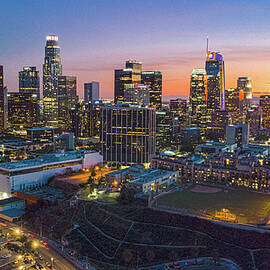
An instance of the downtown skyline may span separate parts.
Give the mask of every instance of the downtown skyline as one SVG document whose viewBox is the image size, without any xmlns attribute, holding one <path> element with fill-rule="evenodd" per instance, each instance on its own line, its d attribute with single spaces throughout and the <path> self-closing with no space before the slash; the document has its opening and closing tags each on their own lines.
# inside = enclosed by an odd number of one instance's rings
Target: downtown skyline
<svg viewBox="0 0 270 270">
<path fill-rule="evenodd" d="M 122 68 L 122 63 L 129 58 L 142 62 L 144 70 L 160 70 L 163 74 L 163 96 L 189 96 L 191 72 L 195 68 L 205 68 L 206 52 L 206 37 L 209 37 L 209 49 L 213 51 L 220 51 L 224 58 L 226 75 L 226 88 L 236 87 L 237 78 L 243 76 L 251 77 L 255 97 L 263 93 L 268 93 L 269 85 L 268 72 L 270 68 L 269 32 L 267 25 L 268 19 L 267 14 L 270 4 L 265 1 L 259 1 L 255 4 L 250 1 L 225 1 L 227 3 L 206 1 L 202 3 L 195 1 L 140 1 L 136 8 L 132 9 L 132 1 L 96 1 L 80 1 L 80 6 L 74 1 L 70 1 L 63 7 L 63 1 L 55 1 L 55 8 L 51 11 L 50 6 L 51 1 L 47 1 L 41 5 L 29 0 L 22 3 L 15 1 L 12 6 L 8 3 L 3 3 L 2 27 L 8 29 L 2 36 L 1 44 L 2 48 L 1 59 L 5 69 L 5 84 L 10 91 L 18 91 L 18 72 L 25 66 L 36 66 L 42 77 L 42 65 L 44 56 L 45 38 L 48 34 L 58 35 L 64 74 L 77 76 L 78 82 L 78 94 L 83 97 L 83 83 L 94 80 L 101 82 L 101 98 L 113 98 L 113 77 L 114 69 Z M 15 12 L 15 16 L 9 17 L 10 12 Z M 39 16 L 38 22 L 34 19 Z"/>
</svg>

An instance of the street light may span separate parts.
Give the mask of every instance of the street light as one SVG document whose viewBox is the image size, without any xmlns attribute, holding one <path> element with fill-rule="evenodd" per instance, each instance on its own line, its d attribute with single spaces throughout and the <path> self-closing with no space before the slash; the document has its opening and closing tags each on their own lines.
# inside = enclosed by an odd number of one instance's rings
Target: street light
<svg viewBox="0 0 270 270">
<path fill-rule="evenodd" d="M 38 243 L 39 242 L 35 241 L 32 243 L 33 248 L 37 248 L 38 247 Z"/>
<path fill-rule="evenodd" d="M 22 260 L 23 258 L 23 256 L 22 255 L 18 255 L 17 259 L 18 257 L 18 260 Z"/>
<path fill-rule="evenodd" d="M 52 257 L 51 257 L 51 262 L 53 267 L 54 258 Z"/>
<path fill-rule="evenodd" d="M 20 235 L 21 234 L 21 230 L 18 228 L 17 229 L 16 228 L 14 232 L 16 235 Z"/>
</svg>

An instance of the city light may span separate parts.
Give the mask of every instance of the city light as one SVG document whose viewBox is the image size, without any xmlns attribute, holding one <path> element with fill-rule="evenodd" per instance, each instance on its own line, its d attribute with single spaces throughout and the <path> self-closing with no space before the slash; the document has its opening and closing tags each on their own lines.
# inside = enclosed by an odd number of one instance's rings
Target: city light
<svg viewBox="0 0 270 270">
<path fill-rule="evenodd" d="M 32 246 L 33 248 L 37 248 L 39 245 L 37 241 L 33 241 Z"/>
</svg>

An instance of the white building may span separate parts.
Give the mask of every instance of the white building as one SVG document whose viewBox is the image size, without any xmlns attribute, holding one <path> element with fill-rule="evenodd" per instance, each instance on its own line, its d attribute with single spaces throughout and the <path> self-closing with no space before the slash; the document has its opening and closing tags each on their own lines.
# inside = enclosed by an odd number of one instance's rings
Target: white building
<svg viewBox="0 0 270 270">
<path fill-rule="evenodd" d="M 65 174 L 67 170 L 78 171 L 82 169 L 90 168 L 103 162 L 103 157 L 97 152 L 72 151 L 66 152 L 53 154 L 49 154 L 45 155 L 41 158 L 24 160 L 16 162 L 9 162 L 0 164 L 0 192 L 10 194 L 15 191 L 23 191 L 28 189 L 45 185 L 52 176 L 56 175 Z"/>
<path fill-rule="evenodd" d="M 179 171 L 172 171 L 157 169 L 147 169 L 142 173 L 135 179 L 131 181 L 128 185 L 135 188 L 137 192 L 141 192 L 146 193 L 152 190 L 154 190 L 154 191 L 158 189 L 160 190 L 165 189 L 169 186 L 176 181 L 179 176 Z"/>
</svg>

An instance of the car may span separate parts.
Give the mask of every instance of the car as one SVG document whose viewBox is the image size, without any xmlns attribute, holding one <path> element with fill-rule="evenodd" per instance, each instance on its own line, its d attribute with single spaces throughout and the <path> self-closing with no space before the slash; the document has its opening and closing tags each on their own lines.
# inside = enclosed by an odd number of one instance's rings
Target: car
<svg viewBox="0 0 270 270">
<path fill-rule="evenodd" d="M 46 262 L 46 266 L 50 269 L 52 269 L 52 265 L 48 262 Z"/>
</svg>

